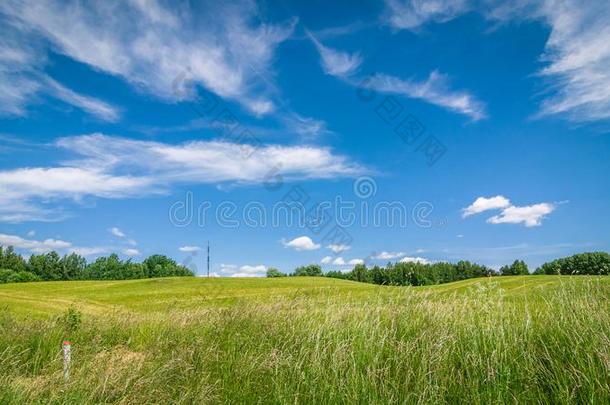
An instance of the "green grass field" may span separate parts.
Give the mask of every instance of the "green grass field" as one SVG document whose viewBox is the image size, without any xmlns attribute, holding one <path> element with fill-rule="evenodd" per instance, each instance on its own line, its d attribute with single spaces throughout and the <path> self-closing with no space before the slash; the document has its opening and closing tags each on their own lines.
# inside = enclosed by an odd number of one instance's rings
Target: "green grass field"
<svg viewBox="0 0 610 405">
<path fill-rule="evenodd" d="M 111 403 L 132 404 L 155 403 L 363 403 L 481 403 L 610 403 L 610 277 L 527 276 L 478 279 L 430 287 L 386 287 L 325 278 L 238 279 L 182 278 L 100 282 L 58 282 L 0 285 L 0 403 Z M 63 381 L 61 343 L 66 338 L 73 342 L 71 379 Z"/>
</svg>

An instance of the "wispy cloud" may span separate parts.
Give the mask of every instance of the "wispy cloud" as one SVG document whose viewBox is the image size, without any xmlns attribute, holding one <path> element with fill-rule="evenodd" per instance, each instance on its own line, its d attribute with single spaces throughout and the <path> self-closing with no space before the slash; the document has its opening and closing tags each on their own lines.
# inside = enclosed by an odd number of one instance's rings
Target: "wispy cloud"
<svg viewBox="0 0 610 405">
<path fill-rule="evenodd" d="M 119 238 L 125 238 L 126 236 L 123 231 L 122 231 L 117 227 L 112 227 L 109 231 L 111 234 Z"/>
<path fill-rule="evenodd" d="M 407 80 L 384 74 L 376 74 L 358 83 L 359 86 L 383 93 L 396 94 L 411 98 L 420 99 L 429 103 L 469 117 L 476 121 L 487 117 L 485 104 L 467 91 L 459 90 L 453 90 L 449 84 L 449 76 L 433 70 L 425 81 Z"/>
<path fill-rule="evenodd" d="M 48 61 L 45 48 L 32 37 L 32 33 L 16 18 L 6 11 L 11 8 L 7 2 L 0 4 L 0 61 L 0 116 L 27 116 L 29 105 L 41 102 L 46 95 L 62 101 L 104 121 L 114 122 L 120 120 L 120 112 L 119 108 L 96 98 L 79 93 L 69 88 L 50 77 L 44 72 L 44 68 Z"/>
<path fill-rule="evenodd" d="M 312 34 L 308 30 L 307 34 L 320 54 L 322 66 L 326 74 L 334 76 L 346 77 L 354 74 L 362 63 L 362 58 L 359 52 L 350 53 L 338 50 L 325 46 Z"/>
<path fill-rule="evenodd" d="M 201 248 L 197 246 L 186 245 L 186 246 L 179 247 L 179 251 L 187 253 L 199 252 L 198 251 L 202 249 Z"/>
<path fill-rule="evenodd" d="M 371 259 L 384 260 L 391 260 L 399 258 L 405 256 L 405 252 L 392 252 L 382 251 L 381 253 L 373 255 Z"/>
<path fill-rule="evenodd" d="M 310 33 L 307 34 L 315 45 L 320 55 L 322 67 L 326 74 L 339 78 L 350 84 L 383 93 L 400 95 L 409 98 L 420 99 L 431 104 L 436 105 L 454 112 L 468 116 L 475 121 L 486 118 L 486 105 L 468 92 L 463 90 L 455 90 L 451 88 L 448 75 L 433 70 L 425 81 L 419 81 L 411 79 L 402 79 L 389 75 L 379 73 L 365 79 L 353 77 L 362 63 L 363 59 L 359 52 L 350 53 L 326 47 Z"/>
<path fill-rule="evenodd" d="M 296 21 L 292 20 L 279 24 L 266 24 L 255 18 L 260 15 L 255 2 L 245 1 L 230 4 L 218 3 L 206 3 L 206 13 L 184 2 L 169 8 L 157 1 L 129 1 L 110 6 L 105 2 L 89 2 L 86 8 L 76 1 L 9 1 L 1 3 L 0 11 L 22 29 L 20 34 L 30 42 L 51 43 L 54 50 L 103 72 L 122 78 L 139 89 L 169 101 L 174 101 L 195 96 L 196 91 L 176 91 L 175 79 L 182 75 L 190 86 L 201 86 L 227 99 L 235 100 L 255 114 L 264 114 L 273 110 L 273 101 L 259 90 L 257 71 L 266 70 L 272 62 L 276 46 L 290 36 Z"/>
<path fill-rule="evenodd" d="M 400 29 L 417 30 L 421 26 L 429 22 L 435 22 L 440 23 L 448 21 L 466 12 L 470 7 L 470 1 L 464 0 L 436 0 L 432 1 L 410 0 L 385 0 L 386 9 L 382 17 L 383 21 L 388 25 L 395 29 Z"/>
<path fill-rule="evenodd" d="M 610 119 L 610 27 L 608 23 L 610 16 L 610 3 L 604 0 L 587 1 L 586 6 L 579 0 L 546 0 L 538 1 L 528 0 L 520 1 L 494 0 L 482 2 L 471 0 L 442 0 L 430 2 L 417 0 L 386 0 L 386 9 L 383 16 L 383 22 L 395 29 L 405 29 L 416 31 L 429 22 L 443 23 L 471 11 L 478 12 L 491 21 L 503 23 L 509 21 L 538 21 L 550 28 L 550 33 L 540 60 L 546 65 L 536 74 L 544 79 L 548 90 L 543 96 L 539 111 L 534 117 L 556 115 L 573 121 L 582 122 Z"/>
<path fill-rule="evenodd" d="M 26 220 L 40 220 L 57 218 L 56 208 L 49 208 L 43 202 L 71 199 L 76 202 L 87 196 L 107 198 L 128 198 L 167 193 L 173 184 L 193 184 L 230 182 L 240 184 L 251 184 L 265 181 L 272 167 L 278 168 L 277 175 L 282 175 L 286 181 L 298 179 L 327 179 L 351 176 L 367 171 L 363 167 L 350 161 L 347 157 L 335 154 L 328 148 L 309 146 L 287 146 L 273 145 L 256 147 L 249 145 L 210 141 L 197 141 L 178 144 L 169 144 L 112 137 L 100 134 L 94 134 L 59 139 L 55 145 L 75 154 L 76 158 L 55 167 L 31 167 L 0 171 L 0 220 L 7 222 L 18 222 Z M 257 158 L 244 159 L 238 157 L 255 153 Z"/>
<path fill-rule="evenodd" d="M 54 80 L 48 77 L 45 81 L 48 85 L 48 89 L 50 94 L 59 99 L 84 111 L 104 121 L 115 122 L 120 119 L 120 112 L 118 108 L 98 99 L 77 93 Z"/>
<path fill-rule="evenodd" d="M 141 254 L 139 250 L 134 248 L 123 249 L 123 254 L 129 257 L 133 257 L 140 256 Z"/>
</svg>

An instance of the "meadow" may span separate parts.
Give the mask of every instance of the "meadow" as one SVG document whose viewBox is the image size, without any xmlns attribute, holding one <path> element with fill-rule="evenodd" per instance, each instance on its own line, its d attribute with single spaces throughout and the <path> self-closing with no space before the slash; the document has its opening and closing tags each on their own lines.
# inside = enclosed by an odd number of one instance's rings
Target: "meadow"
<svg viewBox="0 0 610 405">
<path fill-rule="evenodd" d="M 455 403 L 483 404 L 496 403 L 610 403 L 610 278 L 602 276 L 551 276 L 540 275 L 473 279 L 430 287 L 389 287 L 321 277 L 293 277 L 269 279 L 233 279 L 173 278 L 120 281 L 72 281 L 0 285 L 0 404 L 40 403 L 65 404 L 100 403 L 134 404 L 201 403 L 314 403 L 318 404 Z M 61 345 L 66 338 L 73 343 L 70 381 L 63 380 Z"/>
</svg>

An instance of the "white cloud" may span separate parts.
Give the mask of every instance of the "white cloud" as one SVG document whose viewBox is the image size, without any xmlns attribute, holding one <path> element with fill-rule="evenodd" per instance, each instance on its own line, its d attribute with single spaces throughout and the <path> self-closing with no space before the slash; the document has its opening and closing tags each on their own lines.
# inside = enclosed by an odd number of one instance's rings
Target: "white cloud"
<svg viewBox="0 0 610 405">
<path fill-rule="evenodd" d="M 127 255 L 125 256 L 133 257 L 141 255 L 140 251 L 137 249 L 129 248 L 123 250 L 123 254 Z"/>
<path fill-rule="evenodd" d="M 526 227 L 541 226 L 541 220 L 547 215 L 554 211 L 556 207 L 555 204 L 547 203 L 540 203 L 527 206 L 518 206 L 512 205 L 506 197 L 500 195 L 490 198 L 480 197 L 476 199 L 474 203 L 463 209 L 463 218 L 489 210 L 497 209 L 501 209 L 501 213 L 488 218 L 487 222 L 492 224 L 511 223 L 517 224 L 522 222 Z"/>
<path fill-rule="evenodd" d="M 357 52 L 352 54 L 324 46 L 320 41 L 309 32 L 307 33 L 309 37 L 316 47 L 320 55 L 323 68 L 326 74 L 334 76 L 343 77 L 349 76 L 355 73 L 362 62 L 362 56 Z"/>
<path fill-rule="evenodd" d="M 121 238 L 125 238 L 126 236 L 123 231 L 122 231 L 117 227 L 113 227 L 109 230 L 110 232 L 110 233 L 117 237 Z"/>
<path fill-rule="evenodd" d="M 332 256 L 325 256 L 325 257 L 321 259 L 320 263 L 323 264 L 329 264 L 331 263 L 333 259 Z"/>
<path fill-rule="evenodd" d="M 331 250 L 335 253 L 340 253 L 348 250 L 352 247 L 351 246 L 343 244 L 331 244 L 326 247 Z"/>
<path fill-rule="evenodd" d="M 220 271 L 223 276 L 236 277 L 264 277 L 266 274 L 267 266 L 261 264 L 257 265 L 243 265 L 239 267 L 234 264 L 220 264 Z"/>
<path fill-rule="evenodd" d="M 352 266 L 362 264 L 364 264 L 364 260 L 360 259 L 352 259 L 348 261 L 347 261 L 342 257 L 338 257 L 333 260 L 332 261 L 332 257 L 328 256 L 321 260 L 322 265 L 323 264 L 331 264 L 339 266 L 347 266 L 351 265 Z"/>
<path fill-rule="evenodd" d="M 541 59 L 546 65 L 538 72 L 548 86 L 548 91 L 542 99 L 538 116 L 560 115 L 574 121 L 583 122 L 610 119 L 610 26 L 608 22 L 610 18 L 610 3 L 605 0 L 590 1 L 585 4 L 578 0 L 547 0 L 537 1 L 531 0 L 515 1 L 493 0 L 482 3 L 466 0 L 437 0 L 433 1 L 411 0 L 406 1 L 394 0 L 386 0 L 385 23 L 397 29 L 407 29 L 417 31 L 419 27 L 429 22 L 443 23 L 471 11 L 477 11 L 490 20 L 496 22 L 519 21 L 538 21 L 551 28 Z"/>
<path fill-rule="evenodd" d="M 107 253 L 111 250 L 110 249 L 103 247 L 72 247 L 67 250 L 70 252 L 72 252 L 85 257 L 94 255 L 98 255 L 102 254 Z"/>
<path fill-rule="evenodd" d="M 384 74 L 375 74 L 357 84 L 361 87 L 384 93 L 396 94 L 411 98 L 420 99 L 434 105 L 442 107 L 454 112 L 469 116 L 474 121 L 482 119 L 486 117 L 486 111 L 485 104 L 466 91 L 454 90 L 450 88 L 448 76 L 437 71 L 432 71 L 426 80 L 422 82 L 413 80 L 406 80 Z"/>
<path fill-rule="evenodd" d="M 221 264 L 221 273 L 222 273 L 231 277 L 263 277 L 266 275 L 267 267 L 264 265 L 244 265 L 240 267 L 236 265 L 230 264 Z"/>
<path fill-rule="evenodd" d="M 77 201 L 87 196 L 107 198 L 126 198 L 167 193 L 174 183 L 191 184 L 230 182 L 241 184 L 261 183 L 268 179 L 270 168 L 279 168 L 273 175 L 280 175 L 287 181 L 302 179 L 322 179 L 352 176 L 365 172 L 364 168 L 349 161 L 346 157 L 333 154 L 329 148 L 310 146 L 289 146 L 271 145 L 257 147 L 234 143 L 207 141 L 197 141 L 178 144 L 170 144 L 111 137 L 100 134 L 94 134 L 59 139 L 55 145 L 79 156 L 76 160 L 63 162 L 59 167 L 31 167 L 0 171 L 0 220 L 4 222 L 18 222 L 28 220 L 55 220 L 60 217 L 56 211 L 47 209 L 43 202 L 70 199 Z M 256 158 L 247 159 L 241 157 L 255 152 Z"/>
<path fill-rule="evenodd" d="M 405 257 L 401 259 L 400 262 L 405 263 L 411 262 L 416 263 L 425 264 L 429 264 L 432 262 L 427 259 L 420 257 Z"/>
<path fill-rule="evenodd" d="M 0 43 L 0 116 L 27 116 L 29 104 L 40 102 L 43 96 L 50 96 L 80 109 L 104 121 L 117 121 L 120 117 L 120 112 L 118 108 L 96 98 L 77 93 L 48 76 L 44 71 L 44 67 L 47 62 L 46 54 L 33 40 L 25 27 L 14 19 L 2 15 L 3 9 L 8 8 L 7 4 L 0 3 L 0 35 L 3 39 Z"/>
<path fill-rule="evenodd" d="M 405 255 L 405 253 L 403 252 L 392 252 L 382 251 L 382 252 L 376 255 L 372 256 L 373 259 L 384 260 L 389 260 L 396 259 Z"/>
<path fill-rule="evenodd" d="M 487 222 L 493 224 L 509 223 L 516 224 L 522 223 L 527 227 L 539 226 L 544 217 L 554 211 L 555 207 L 553 204 L 547 203 L 534 204 L 534 205 L 518 207 L 519 206 L 511 206 L 506 208 L 498 215 L 496 215 L 488 219 Z"/>
<path fill-rule="evenodd" d="M 41 241 L 32 239 L 26 239 L 16 235 L 0 234 L 0 245 L 5 246 L 12 246 L 17 249 L 22 249 L 32 253 L 45 253 L 51 251 L 70 253 L 74 252 L 83 256 L 87 256 L 106 252 L 109 249 L 101 247 L 84 247 L 74 246 L 71 242 L 55 239 L 46 239 Z"/>
<path fill-rule="evenodd" d="M 498 196 L 488 198 L 484 197 L 478 197 L 471 205 L 467 207 L 462 210 L 463 212 L 462 216 L 465 217 L 489 210 L 503 208 L 510 206 L 510 200 L 505 197 L 501 195 L 496 195 Z"/>
<path fill-rule="evenodd" d="M 467 11 L 469 6 L 467 0 L 435 0 L 431 1 L 427 0 L 386 0 L 386 10 L 383 18 L 386 23 L 396 29 L 404 29 L 415 30 L 430 21 L 440 23 L 448 21 Z"/>
<path fill-rule="evenodd" d="M 297 251 L 306 251 L 315 250 L 319 249 L 321 245 L 314 243 L 310 237 L 306 236 L 301 236 L 287 242 L 282 240 L 282 244 L 286 247 L 292 248 Z"/>
<path fill-rule="evenodd" d="M 342 266 L 347 264 L 344 259 L 345 258 L 339 257 L 338 257 L 334 259 L 332 263 L 334 265 L 338 265 Z"/>
<path fill-rule="evenodd" d="M 86 112 L 104 121 L 115 122 L 120 119 L 120 112 L 118 108 L 98 99 L 77 93 L 54 80 L 49 77 L 46 81 L 50 92 L 53 96 Z"/>
<path fill-rule="evenodd" d="M 425 81 L 406 80 L 384 74 L 376 74 L 364 80 L 347 79 L 354 74 L 363 61 L 359 53 L 351 54 L 323 46 L 312 34 L 308 33 L 310 38 L 316 46 L 320 54 L 323 68 L 327 74 L 345 79 L 347 83 L 383 93 L 397 94 L 403 96 L 423 100 L 431 104 L 439 106 L 454 112 L 466 115 L 476 121 L 486 117 L 486 108 L 484 104 L 468 92 L 454 90 L 450 88 L 448 76 L 433 70 Z"/>
<path fill-rule="evenodd" d="M 187 245 L 185 246 L 179 247 L 179 251 L 187 253 L 192 253 L 201 250 L 201 248 L 197 246 L 191 246 Z"/>
<path fill-rule="evenodd" d="M 25 239 L 15 235 L 0 234 L 0 245 L 8 246 L 12 246 L 16 248 L 27 250 L 34 253 L 41 253 L 53 250 L 57 250 L 69 248 L 73 245 L 69 242 L 55 239 L 46 239 L 42 241 L 33 240 L 29 239 Z"/>
<path fill-rule="evenodd" d="M 257 115 L 273 110 L 273 103 L 261 90 L 261 73 L 268 70 L 273 60 L 276 47 L 292 34 L 296 19 L 282 24 L 262 24 L 256 3 L 248 1 L 228 4 L 220 3 L 206 3 L 203 10 L 198 6 L 185 3 L 173 5 L 171 9 L 156 1 L 144 2 L 137 0 L 110 5 L 105 2 L 91 2 L 85 7 L 74 1 L 8 1 L 0 4 L 0 10 L 21 28 L 20 34 L 31 41 L 49 42 L 54 50 L 95 69 L 124 79 L 138 89 L 170 101 L 174 101 L 195 96 L 196 91 L 181 90 L 176 87 L 201 86 L 225 98 L 235 100 Z M 186 83 L 175 83 L 181 74 Z"/>
<path fill-rule="evenodd" d="M 36 235 L 36 231 L 32 230 L 30 230 L 29 232 L 28 230 L 27 236 L 30 237 L 34 237 Z"/>
</svg>

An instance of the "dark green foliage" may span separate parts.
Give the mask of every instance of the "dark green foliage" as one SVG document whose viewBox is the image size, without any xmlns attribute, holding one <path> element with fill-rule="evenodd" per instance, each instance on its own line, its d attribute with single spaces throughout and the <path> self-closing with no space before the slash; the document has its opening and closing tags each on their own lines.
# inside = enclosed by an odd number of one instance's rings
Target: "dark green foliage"
<svg viewBox="0 0 610 405">
<path fill-rule="evenodd" d="M 364 265 L 356 265 L 352 271 L 348 272 L 344 272 L 332 271 L 325 274 L 328 277 L 338 278 L 383 285 L 394 285 L 398 286 L 411 285 L 415 286 L 424 285 L 438 284 L 478 277 L 490 276 L 495 274 L 492 270 L 487 267 L 465 261 L 461 261 L 456 264 L 453 264 L 444 262 L 429 264 L 418 263 L 414 262 L 388 263 L 385 268 L 377 266 L 369 269 Z"/>
<path fill-rule="evenodd" d="M 0 269 L 8 269 L 17 272 L 26 271 L 26 264 L 23 258 L 19 254 L 15 253 L 13 247 L 9 246 L 5 248 L 0 245 Z"/>
<path fill-rule="evenodd" d="M 192 276 L 193 274 L 191 271 L 183 266 L 178 265 L 174 260 L 163 255 L 153 255 L 148 258 L 142 263 L 144 267 L 143 271 L 145 272 L 146 276 L 151 278 L 156 277 L 187 276 Z"/>
<path fill-rule="evenodd" d="M 521 260 L 516 260 L 509 266 L 504 266 L 500 268 L 500 273 L 502 276 L 525 275 L 530 274 L 527 264 Z"/>
<path fill-rule="evenodd" d="M 136 279 L 152 277 L 193 276 L 192 272 L 183 266 L 177 264 L 174 260 L 162 255 L 151 256 L 142 263 L 133 263 L 129 260 L 123 262 L 116 254 L 99 258 L 89 265 L 83 257 L 74 253 L 61 257 L 54 251 L 42 254 L 32 254 L 27 263 L 21 256 L 15 253 L 12 247 L 4 248 L 0 245 L 0 283 L 36 281 L 42 280 L 47 281 L 70 280 L 113 280 Z"/>
<path fill-rule="evenodd" d="M 322 276 L 322 270 L 320 266 L 316 264 L 312 264 L 310 265 L 297 267 L 292 275 L 297 276 Z"/>
<path fill-rule="evenodd" d="M 266 275 L 266 277 L 272 278 L 279 277 L 285 277 L 286 275 L 286 274 L 273 267 L 269 267 L 267 270 Z"/>
<path fill-rule="evenodd" d="M 5 283 L 15 283 L 26 282 L 41 281 L 41 278 L 34 274 L 29 272 L 24 271 L 20 271 L 16 272 L 11 270 L 5 269 L 0 269 L 0 284 Z"/>
<path fill-rule="evenodd" d="M 584 275 L 606 275 L 610 274 L 610 255 L 605 252 L 589 252 L 574 255 L 545 263 L 534 272 L 534 274 L 541 274 Z"/>
</svg>

